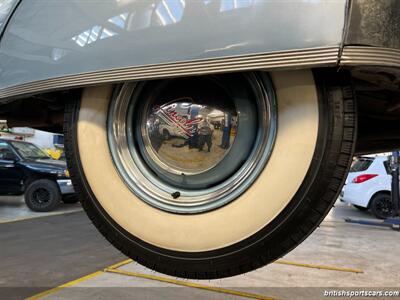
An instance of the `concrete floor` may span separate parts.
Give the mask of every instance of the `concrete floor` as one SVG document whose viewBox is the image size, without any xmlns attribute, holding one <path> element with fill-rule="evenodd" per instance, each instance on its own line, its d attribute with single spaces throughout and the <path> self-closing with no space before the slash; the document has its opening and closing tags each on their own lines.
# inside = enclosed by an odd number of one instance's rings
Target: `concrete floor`
<svg viewBox="0 0 400 300">
<path fill-rule="evenodd" d="M 0 300 L 23 299 L 37 293 L 44 291 L 98 270 L 120 261 L 126 258 L 100 235 L 84 212 L 80 211 L 73 213 L 65 213 L 61 215 L 54 215 L 38 218 L 35 214 L 33 218 L 21 221 L 9 222 L 0 224 Z"/>
<path fill-rule="evenodd" d="M 23 196 L 0 196 L 0 224 L 2 223 L 13 222 L 33 218 L 50 216 L 79 211 L 83 210 L 82 209 L 79 203 L 73 204 L 67 204 L 61 203 L 54 211 L 43 213 L 34 212 L 29 209 L 25 204 Z"/>
<path fill-rule="evenodd" d="M 218 130 L 215 130 L 212 139 L 212 143 L 211 152 L 207 152 L 207 145 L 204 144 L 203 151 L 199 151 L 199 149 L 195 148 L 189 149 L 189 146 L 187 145 L 183 147 L 175 147 L 172 145 L 179 145 L 183 144 L 185 140 L 181 138 L 177 138 L 173 137 L 169 140 L 163 141 L 158 153 L 159 156 L 168 163 L 172 165 L 176 165 L 181 168 L 195 169 L 204 167 L 204 165 L 208 166 L 212 166 L 218 163 L 221 159 L 226 154 L 228 150 L 220 148 L 222 136 L 222 131 Z"/>
<path fill-rule="evenodd" d="M 215 288 L 258 294 L 258 299 L 262 299 L 260 295 L 283 299 L 324 299 L 324 291 L 345 289 L 394 290 L 400 291 L 400 277 L 399 242 L 400 232 L 389 229 L 350 224 L 343 222 L 344 217 L 367 218 L 373 219 L 369 213 L 361 212 L 350 206 L 339 202 L 316 232 L 297 248 L 282 259 L 286 261 L 304 264 L 321 265 L 362 270 L 362 273 L 346 272 L 280 264 L 275 263 L 247 274 L 225 279 L 208 281 L 180 280 L 174 284 L 165 281 L 177 279 L 156 273 L 132 262 L 117 268 L 117 272 L 135 272 L 134 276 L 104 272 L 95 273 L 89 277 L 70 283 L 70 287 L 53 290 L 35 299 L 156 299 L 160 298 L 167 299 L 235 299 L 257 297 L 243 294 L 240 296 L 209 290 Z M 189 285 L 193 283 L 206 286 L 202 288 L 183 287 L 178 284 Z M 157 276 L 156 280 L 140 277 Z"/>
</svg>

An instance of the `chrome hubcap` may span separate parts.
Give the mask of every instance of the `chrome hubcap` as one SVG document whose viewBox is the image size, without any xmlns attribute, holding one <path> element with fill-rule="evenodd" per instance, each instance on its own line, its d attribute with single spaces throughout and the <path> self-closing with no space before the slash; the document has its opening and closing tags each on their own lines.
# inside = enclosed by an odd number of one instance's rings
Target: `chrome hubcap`
<svg viewBox="0 0 400 300">
<path fill-rule="evenodd" d="M 225 156 L 230 149 L 235 139 L 238 121 L 238 114 L 233 103 L 221 103 L 217 109 L 209 99 L 204 99 L 200 102 L 190 97 L 175 99 L 166 103 L 154 104 L 143 119 L 142 130 L 142 135 L 146 150 L 151 158 L 158 166 L 171 173 L 181 175 L 192 175 L 202 173 L 216 166 Z M 161 101 L 166 101 L 161 97 Z"/>
<path fill-rule="evenodd" d="M 126 83 L 116 92 L 116 96 L 111 105 L 108 119 L 110 149 L 117 169 L 126 184 L 135 195 L 150 205 L 169 212 L 190 214 L 203 212 L 217 208 L 235 199 L 248 188 L 257 177 L 266 164 L 272 148 L 275 136 L 276 122 L 273 90 L 269 80 L 265 75 L 252 74 L 248 75 L 227 75 L 167 80 L 144 83 Z"/>
</svg>

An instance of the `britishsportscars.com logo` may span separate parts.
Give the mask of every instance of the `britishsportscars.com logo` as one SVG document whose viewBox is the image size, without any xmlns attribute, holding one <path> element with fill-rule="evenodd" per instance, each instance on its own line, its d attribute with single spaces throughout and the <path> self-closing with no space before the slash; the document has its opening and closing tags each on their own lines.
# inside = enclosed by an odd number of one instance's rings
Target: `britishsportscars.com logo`
<svg viewBox="0 0 400 300">
<path fill-rule="evenodd" d="M 323 294 L 326 297 L 346 297 L 350 298 L 363 297 L 399 297 L 400 295 L 400 290 L 325 290 Z"/>
</svg>

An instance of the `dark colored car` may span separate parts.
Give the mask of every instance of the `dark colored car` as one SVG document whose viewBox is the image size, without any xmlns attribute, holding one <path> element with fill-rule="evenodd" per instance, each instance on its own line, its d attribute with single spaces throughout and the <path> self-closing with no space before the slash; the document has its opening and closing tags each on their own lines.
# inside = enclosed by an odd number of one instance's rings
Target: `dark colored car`
<svg viewBox="0 0 400 300">
<path fill-rule="evenodd" d="M 0 195 L 25 195 L 25 201 L 27 205 L 31 210 L 40 212 L 51 211 L 59 204 L 61 200 L 67 203 L 73 203 L 78 201 L 74 195 L 74 191 L 65 162 L 52 159 L 38 147 L 31 143 L 19 141 L 0 139 Z"/>
</svg>

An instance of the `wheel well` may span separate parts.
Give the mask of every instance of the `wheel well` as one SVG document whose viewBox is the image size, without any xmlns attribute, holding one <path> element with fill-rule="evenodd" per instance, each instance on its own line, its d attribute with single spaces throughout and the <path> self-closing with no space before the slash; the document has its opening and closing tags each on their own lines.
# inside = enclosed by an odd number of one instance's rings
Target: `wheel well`
<svg viewBox="0 0 400 300">
<path fill-rule="evenodd" d="M 383 191 L 379 191 L 375 193 L 372 195 L 368 204 L 368 207 L 369 209 L 373 198 L 377 196 L 378 195 L 382 194 L 387 195 L 391 195 L 391 192 L 387 190 L 381 190 Z"/>
<path fill-rule="evenodd" d="M 357 117 L 358 129 L 355 155 L 393 151 L 400 148 L 400 71 L 394 75 L 388 71 L 383 70 L 352 68 L 339 70 L 342 75 L 351 74 L 353 87 L 357 101 Z M 64 90 L 32 95 L 24 98 L 9 99 L 0 106 L 0 119 L 7 120 L 8 127 L 28 127 L 56 133 L 63 133 L 64 109 L 66 103 L 71 100 L 80 99 L 83 88 Z"/>
<path fill-rule="evenodd" d="M 353 80 L 353 87 L 355 91 L 357 102 L 357 113 L 358 125 L 357 142 L 355 151 L 357 155 L 373 153 L 387 152 L 400 148 L 400 71 L 387 70 L 380 68 L 354 68 L 350 70 Z"/>
<path fill-rule="evenodd" d="M 38 174 L 34 176 L 32 176 L 27 178 L 24 182 L 25 189 L 31 184 L 36 181 L 39 180 L 45 179 L 50 180 L 56 183 L 56 179 L 45 175 L 44 174 L 42 175 Z"/>
<path fill-rule="evenodd" d="M 66 102 L 80 98 L 82 89 L 73 89 L 42 94 L 38 94 L 25 98 L 11 100 L 6 103 L 0 105 L 0 119 L 7 121 L 7 125 L 9 128 L 16 127 L 29 127 L 55 133 L 63 133 L 64 110 Z"/>
</svg>

